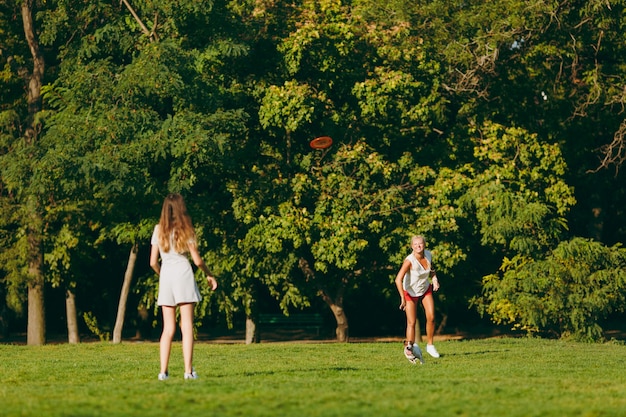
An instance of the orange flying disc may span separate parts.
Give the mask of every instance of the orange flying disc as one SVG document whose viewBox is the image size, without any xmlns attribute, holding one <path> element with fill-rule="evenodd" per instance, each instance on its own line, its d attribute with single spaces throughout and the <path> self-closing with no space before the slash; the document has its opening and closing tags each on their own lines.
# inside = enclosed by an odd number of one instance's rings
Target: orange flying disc
<svg viewBox="0 0 626 417">
<path fill-rule="evenodd" d="M 327 136 L 323 136 L 313 139 L 310 143 L 311 148 L 316 149 L 325 149 L 331 146 L 333 142 L 331 137 Z"/>
</svg>

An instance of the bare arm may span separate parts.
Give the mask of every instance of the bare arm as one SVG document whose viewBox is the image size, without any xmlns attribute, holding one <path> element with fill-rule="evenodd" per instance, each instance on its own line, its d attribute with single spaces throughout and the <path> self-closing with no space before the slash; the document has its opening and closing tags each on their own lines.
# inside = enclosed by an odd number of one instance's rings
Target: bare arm
<svg viewBox="0 0 626 417">
<path fill-rule="evenodd" d="M 157 274 L 161 274 L 160 273 L 159 254 L 159 250 L 158 245 L 152 245 L 151 247 L 150 262 L 150 266 Z"/>
<path fill-rule="evenodd" d="M 189 250 L 193 260 L 194 264 L 204 272 L 207 278 L 209 284 L 212 290 L 216 289 L 218 285 L 216 279 L 215 279 L 200 255 L 197 248 L 194 244 L 189 244 Z"/>
<path fill-rule="evenodd" d="M 396 287 L 400 296 L 401 300 L 400 309 L 404 310 L 406 305 L 406 301 L 404 295 L 403 281 L 406 274 L 410 269 L 411 265 L 410 261 L 405 259 L 396 277 L 395 281 Z"/>
</svg>

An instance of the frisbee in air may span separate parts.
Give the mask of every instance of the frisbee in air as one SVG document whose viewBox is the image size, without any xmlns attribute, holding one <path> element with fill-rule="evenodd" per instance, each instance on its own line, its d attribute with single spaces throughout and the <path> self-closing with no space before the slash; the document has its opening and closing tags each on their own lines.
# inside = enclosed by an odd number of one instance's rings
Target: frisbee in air
<svg viewBox="0 0 626 417">
<path fill-rule="evenodd" d="M 316 149 L 325 149 L 331 146 L 333 142 L 331 137 L 327 136 L 323 136 L 313 139 L 310 143 L 311 148 Z"/>
</svg>

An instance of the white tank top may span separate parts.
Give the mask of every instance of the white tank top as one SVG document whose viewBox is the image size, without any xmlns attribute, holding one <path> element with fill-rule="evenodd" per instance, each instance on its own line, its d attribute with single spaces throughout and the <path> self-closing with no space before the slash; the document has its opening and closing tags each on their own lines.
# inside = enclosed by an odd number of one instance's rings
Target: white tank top
<svg viewBox="0 0 626 417">
<path fill-rule="evenodd" d="M 429 278 L 431 270 L 432 255 L 430 251 L 426 250 L 424 252 L 424 256 L 428 263 L 428 267 L 424 268 L 422 265 L 412 253 L 404 259 L 411 261 L 411 268 L 405 275 L 403 282 L 403 288 L 411 297 L 420 297 L 427 291 L 430 284 Z"/>
</svg>

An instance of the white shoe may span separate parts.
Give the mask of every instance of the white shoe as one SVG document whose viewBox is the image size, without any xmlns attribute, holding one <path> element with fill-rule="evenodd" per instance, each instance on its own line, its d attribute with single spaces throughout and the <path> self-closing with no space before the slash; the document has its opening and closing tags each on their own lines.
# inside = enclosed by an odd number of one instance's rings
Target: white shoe
<svg viewBox="0 0 626 417">
<path fill-rule="evenodd" d="M 427 353 L 431 355 L 431 356 L 435 358 L 439 358 L 440 356 L 440 355 L 434 345 L 429 344 L 426 348 Z"/>
<path fill-rule="evenodd" d="M 184 378 L 185 380 L 190 379 L 198 379 L 198 375 L 195 371 L 193 369 L 191 373 L 184 373 Z"/>
<path fill-rule="evenodd" d="M 158 380 L 166 380 L 170 377 L 169 376 L 167 372 L 163 373 L 159 373 L 158 376 Z"/>
</svg>

